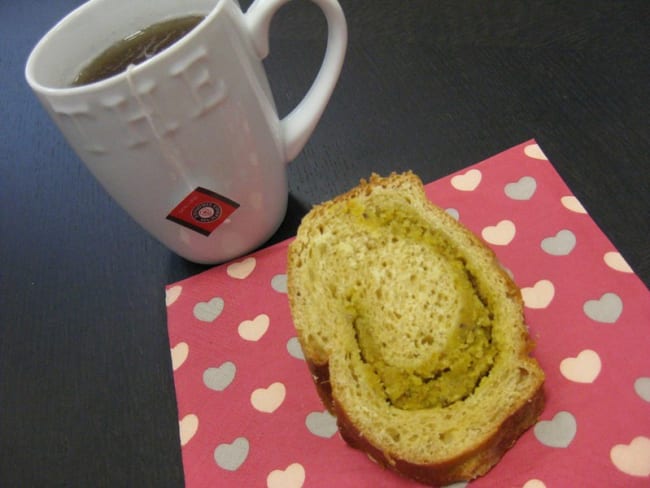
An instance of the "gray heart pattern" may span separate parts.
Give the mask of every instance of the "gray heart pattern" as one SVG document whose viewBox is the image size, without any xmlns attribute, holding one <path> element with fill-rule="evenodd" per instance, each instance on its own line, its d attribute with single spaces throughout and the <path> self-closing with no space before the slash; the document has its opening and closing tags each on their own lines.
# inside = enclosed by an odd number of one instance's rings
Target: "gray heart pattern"
<svg viewBox="0 0 650 488">
<path fill-rule="evenodd" d="M 634 386 L 635 391 L 640 398 L 647 402 L 650 402 L 650 377 L 640 377 L 635 381 Z"/>
<path fill-rule="evenodd" d="M 576 244 L 576 236 L 572 231 L 565 229 L 560 231 L 554 236 L 543 239 L 541 243 L 541 248 L 548 254 L 556 256 L 564 256 L 570 254 Z"/>
<path fill-rule="evenodd" d="M 614 293 L 604 293 L 600 299 L 590 300 L 586 301 L 583 306 L 584 313 L 590 318 L 595 321 L 603 323 L 614 323 L 617 321 L 623 310 L 623 303 L 620 297 Z"/>
<path fill-rule="evenodd" d="M 331 438 L 338 430 L 335 416 L 332 415 L 326 410 L 322 412 L 311 412 L 306 418 L 305 422 L 308 429 L 314 435 L 325 438 Z"/>
<path fill-rule="evenodd" d="M 287 350 L 291 356 L 297 359 L 301 360 L 305 359 L 303 351 L 297 337 L 293 337 L 287 341 Z"/>
<path fill-rule="evenodd" d="M 533 177 L 525 176 L 516 182 L 512 182 L 507 184 L 504 189 L 505 194 L 510 198 L 514 200 L 530 200 L 536 191 L 537 185 L 536 181 Z"/>
<path fill-rule="evenodd" d="M 220 297 L 215 297 L 207 302 L 200 302 L 195 305 L 193 311 L 194 317 L 201 321 L 207 322 L 211 322 L 215 320 L 222 312 L 224 307 L 224 300 Z"/>
<path fill-rule="evenodd" d="M 248 440 L 243 437 L 239 437 L 230 444 L 225 443 L 218 445 L 214 452 L 214 458 L 217 465 L 223 469 L 230 471 L 236 471 L 244 462 L 248 456 L 250 445 Z"/>
<path fill-rule="evenodd" d="M 280 293 L 287 293 L 287 274 L 278 274 L 273 277 L 271 281 L 271 288 Z"/>
<path fill-rule="evenodd" d="M 219 391 L 225 390 L 233 381 L 236 373 L 236 365 L 229 361 L 218 367 L 211 367 L 206 369 L 203 374 L 203 381 L 206 387 L 212 390 Z"/>
<path fill-rule="evenodd" d="M 250 257 L 214 270 L 211 280 L 174 286 L 167 289 L 166 302 L 170 317 L 183 317 L 183 330 L 174 330 L 172 354 L 177 393 L 183 401 L 179 423 L 181 446 L 201 444 L 200 463 L 210 463 L 199 475 L 215 487 L 227 481 L 226 477 L 249 485 L 252 470 L 257 471 L 258 459 L 277 448 L 276 437 L 287 434 L 283 426 L 299 424 L 294 432 L 297 439 L 315 443 L 316 449 L 325 451 L 340 442 L 337 419 L 312 397 L 311 404 L 303 394 L 303 384 L 292 383 L 283 370 L 273 371 L 277 364 L 288 371 L 303 371 L 305 357 L 288 315 L 282 316 L 279 311 L 286 311 L 287 283 L 285 249 L 281 248 L 279 257 L 267 260 Z M 515 166 L 506 178 L 484 178 L 490 185 L 489 196 L 509 211 L 521 212 L 521 230 L 517 219 L 517 233 L 530 244 L 523 264 L 513 260 L 514 269 L 532 286 L 522 288 L 527 308 L 543 310 L 551 298 L 558 304 L 549 316 L 548 326 L 558 332 L 557 322 L 566 322 L 558 308 L 562 307 L 592 324 L 592 333 L 600 334 L 624 327 L 638 327 L 642 322 L 632 296 L 611 271 L 633 273 L 616 252 L 609 246 L 601 246 L 582 225 L 588 217 L 575 206 L 567 203 L 569 197 L 548 193 L 546 174 L 533 171 L 530 166 Z M 593 347 L 603 354 L 603 372 L 626 367 L 605 355 L 605 346 L 582 336 L 573 339 L 562 355 L 562 364 L 549 364 L 552 369 L 567 362 L 574 369 L 552 378 L 568 388 L 562 406 L 546 412 L 530 431 L 539 453 L 550 452 L 586 459 L 594 447 L 584 442 L 593 424 L 574 400 L 620 380 L 616 374 L 603 375 L 591 385 L 575 385 L 589 366 L 578 362 L 587 348 Z M 293 442 L 290 448 L 298 454 L 259 473 L 263 477 L 275 473 L 283 476 L 258 480 L 257 484 L 282 487 L 291 485 L 290 468 L 296 466 L 313 479 L 313 467 L 304 455 L 304 444 Z M 240 327 L 256 314 L 274 311 L 278 309 L 277 328 L 269 331 L 270 343 L 252 342 Z M 634 370 L 634 375 L 622 380 L 630 403 L 637 409 L 650 405 L 650 372 Z M 453 218 L 467 217 L 481 202 L 466 206 L 470 186 L 475 187 L 479 179 L 461 182 L 463 202 L 449 201 L 445 212 Z M 628 458 L 636 454 L 627 443 L 640 434 L 628 428 L 626 437 L 600 439 L 599 452 L 607 453 L 615 443 L 629 449 Z M 300 409 L 278 409 L 277 405 L 297 394 L 300 398 Z M 550 263 L 569 278 L 553 286 L 554 275 L 545 274 Z M 267 388 L 258 388 L 257 376 L 260 366 L 268 376 Z M 622 426 L 639 421 L 630 414 L 617 417 Z M 570 281 L 572 269 L 585 272 L 586 280 Z M 637 348 L 628 352 L 635 360 L 644 345 L 642 337 Z M 559 210 L 558 218 L 545 219 L 544 212 Z M 464 488 L 471 484 L 459 481 L 444 488 Z M 550 286 L 533 294 L 540 282 Z M 613 456 L 610 461 L 623 473 L 632 474 L 619 467 Z M 594 267 L 594 279 L 589 279 L 588 266 Z M 538 335 L 540 342 L 552 335 L 548 333 Z M 507 245 L 503 239 L 496 239 L 495 245 Z M 487 187 L 482 187 L 480 191 L 488 198 Z M 567 215 L 559 204 L 574 212 Z M 530 487 L 544 484 L 529 480 Z M 601 286 L 609 277 L 613 278 L 609 285 Z M 531 273 L 520 271 L 530 265 Z M 503 270 L 512 277 L 513 273 L 504 266 Z M 598 463 L 604 466 L 609 461 L 605 458 Z"/>
<path fill-rule="evenodd" d="M 448 208 L 444 211 L 449 215 L 453 218 L 453 219 L 458 221 L 460 219 L 460 215 L 458 210 L 454 208 Z"/>
<path fill-rule="evenodd" d="M 534 433 L 539 442 L 549 447 L 560 448 L 564 448 L 568 447 L 575 437 L 577 430 L 577 423 L 575 418 L 570 412 L 562 411 L 556 414 L 552 420 L 544 421 L 539 421 L 534 428 Z"/>
</svg>

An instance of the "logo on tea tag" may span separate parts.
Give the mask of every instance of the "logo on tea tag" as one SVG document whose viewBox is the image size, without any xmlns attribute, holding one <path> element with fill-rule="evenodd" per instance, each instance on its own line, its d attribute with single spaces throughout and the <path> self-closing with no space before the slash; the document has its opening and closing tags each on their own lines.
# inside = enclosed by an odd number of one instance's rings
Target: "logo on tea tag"
<svg viewBox="0 0 650 488">
<path fill-rule="evenodd" d="M 240 205 L 234 201 L 205 188 L 198 187 L 189 194 L 167 215 L 167 219 L 197 232 L 203 235 L 208 236 L 232 214 Z"/>
</svg>

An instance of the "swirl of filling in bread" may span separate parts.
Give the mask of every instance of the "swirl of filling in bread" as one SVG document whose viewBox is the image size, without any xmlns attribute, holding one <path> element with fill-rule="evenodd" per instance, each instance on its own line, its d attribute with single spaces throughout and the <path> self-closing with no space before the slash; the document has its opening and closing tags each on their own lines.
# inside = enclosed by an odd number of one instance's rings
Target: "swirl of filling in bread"
<svg viewBox="0 0 650 488">
<path fill-rule="evenodd" d="M 426 483 L 444 483 L 473 478 L 487 471 L 537 418 L 543 406 L 543 372 L 529 353 L 532 348 L 524 321 L 521 295 L 492 252 L 482 241 L 426 198 L 420 179 L 411 173 L 382 178 L 375 175 L 348 193 L 316 207 L 305 217 L 289 250 L 288 281 L 291 310 L 300 343 L 324 404 L 337 416 L 341 435 L 352 445 L 366 451 L 381 464 Z"/>
<path fill-rule="evenodd" d="M 366 206 L 353 201 L 343 206 L 343 211 L 349 214 L 352 232 L 358 234 L 345 237 L 350 245 L 320 256 L 333 269 L 339 264 L 356 260 L 360 263 L 374 263 L 374 266 L 361 266 L 352 273 L 332 273 L 323 277 L 325 283 L 334 278 L 336 282 L 327 284 L 341 299 L 346 314 L 356 333 L 356 344 L 350 343 L 353 349 L 358 349 L 360 359 L 369 366 L 369 382 L 380 385 L 388 402 L 395 407 L 408 410 L 445 406 L 468 397 L 489 372 L 497 353 L 491 342 L 492 316 L 485 299 L 475 285 L 475 278 L 465 265 L 465 261 L 445 235 L 432 229 L 407 206 L 385 208 L 369 202 Z M 394 256 L 400 256 L 400 266 L 394 266 Z M 417 295 L 426 295 L 424 300 Z"/>
</svg>

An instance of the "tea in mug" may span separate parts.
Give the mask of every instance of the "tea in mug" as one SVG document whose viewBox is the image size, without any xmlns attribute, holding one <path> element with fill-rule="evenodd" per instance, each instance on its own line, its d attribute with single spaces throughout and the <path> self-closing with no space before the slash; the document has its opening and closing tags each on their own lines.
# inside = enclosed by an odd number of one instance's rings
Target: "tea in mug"
<svg viewBox="0 0 650 488">
<path fill-rule="evenodd" d="M 205 16 L 193 15 L 171 19 L 157 23 L 138 31 L 131 35 L 115 43 L 100 54 L 81 70 L 72 82 L 72 86 L 80 86 L 96 82 L 118 74 L 126 70 L 129 65 L 137 65 L 147 60 L 179 40 L 193 29 L 197 24 L 203 20 Z"/>
</svg>

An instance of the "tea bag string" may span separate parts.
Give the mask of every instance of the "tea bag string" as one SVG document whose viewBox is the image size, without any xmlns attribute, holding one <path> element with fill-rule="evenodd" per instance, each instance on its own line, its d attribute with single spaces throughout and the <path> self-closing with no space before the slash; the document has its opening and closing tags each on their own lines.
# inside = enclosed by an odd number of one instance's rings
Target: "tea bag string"
<svg viewBox="0 0 650 488">
<path fill-rule="evenodd" d="M 153 111 L 153 107 L 147 106 L 140 93 L 137 89 L 133 77 L 133 71 L 136 65 L 130 63 L 125 70 L 126 80 L 131 94 L 136 101 L 157 143 L 166 162 L 170 164 L 174 178 L 180 177 L 184 180 L 188 187 L 191 187 L 191 183 L 187 177 L 186 172 L 184 168 L 186 167 L 179 151 L 175 146 L 165 139 L 154 122 L 152 115 Z"/>
</svg>

